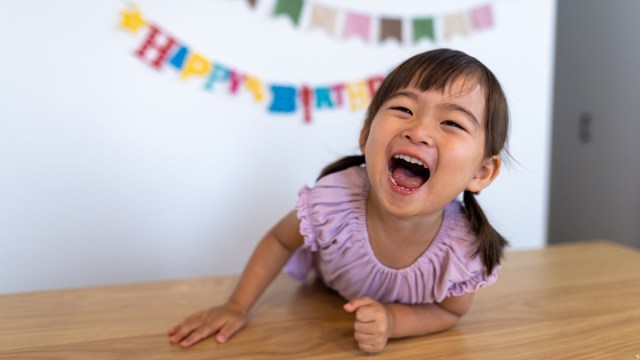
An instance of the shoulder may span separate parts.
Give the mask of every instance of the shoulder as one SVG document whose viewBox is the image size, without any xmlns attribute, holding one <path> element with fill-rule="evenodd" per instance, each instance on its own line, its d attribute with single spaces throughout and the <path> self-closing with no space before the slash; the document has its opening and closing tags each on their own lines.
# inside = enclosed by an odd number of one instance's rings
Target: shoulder
<svg viewBox="0 0 640 360">
<path fill-rule="evenodd" d="M 336 202 L 354 200 L 361 198 L 368 192 L 369 184 L 365 169 L 361 167 L 350 167 L 350 168 L 334 173 L 325 176 L 318 180 L 312 188 L 304 187 L 299 194 L 300 200 L 303 200 L 313 205 L 327 204 L 336 205 Z"/>
<path fill-rule="evenodd" d="M 368 182 L 366 170 L 363 166 L 353 166 L 341 171 L 330 174 L 323 177 L 318 180 L 314 187 L 320 188 L 327 187 L 361 187 Z"/>
<path fill-rule="evenodd" d="M 461 201 L 454 199 L 446 206 L 442 223 L 437 237 L 443 236 L 441 240 L 449 243 L 457 248 L 467 250 L 475 244 L 477 237 L 475 233 L 471 230 L 471 226 L 467 211 Z"/>
<path fill-rule="evenodd" d="M 477 235 L 472 231 L 466 210 L 461 202 L 454 199 L 445 209 L 445 213 L 441 227 L 432 245 L 430 256 L 433 264 L 439 264 L 437 270 L 439 286 L 434 289 L 436 301 L 440 301 L 449 296 L 459 296 L 469 292 L 473 292 L 483 287 L 491 284 L 497 280 L 496 271 L 491 275 L 487 273 L 486 268 L 481 258 L 477 255 L 478 243 Z"/>
<path fill-rule="evenodd" d="M 359 224 L 364 221 L 366 198 L 369 187 L 365 169 L 357 166 L 324 176 L 312 187 L 303 187 L 300 191 L 296 207 L 298 219 L 300 220 L 300 230 L 307 244 L 314 250 L 326 242 L 334 241 L 336 237 L 341 238 L 350 236 L 355 230 L 360 228 Z"/>
</svg>

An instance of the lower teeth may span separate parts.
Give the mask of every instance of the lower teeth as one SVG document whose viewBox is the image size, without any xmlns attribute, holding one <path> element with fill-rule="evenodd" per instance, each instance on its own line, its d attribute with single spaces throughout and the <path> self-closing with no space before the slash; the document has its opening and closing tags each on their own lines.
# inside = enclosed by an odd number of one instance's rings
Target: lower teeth
<svg viewBox="0 0 640 360">
<path fill-rule="evenodd" d="M 409 189 L 397 184 L 395 180 L 391 175 L 390 177 L 391 181 L 397 186 L 404 190 L 411 191 L 413 190 L 411 189 Z"/>
</svg>

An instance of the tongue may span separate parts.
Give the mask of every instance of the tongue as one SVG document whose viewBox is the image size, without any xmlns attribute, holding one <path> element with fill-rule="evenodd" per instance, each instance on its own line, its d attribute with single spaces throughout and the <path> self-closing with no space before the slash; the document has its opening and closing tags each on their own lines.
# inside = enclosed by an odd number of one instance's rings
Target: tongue
<svg viewBox="0 0 640 360">
<path fill-rule="evenodd" d="M 418 188 L 424 184 L 425 180 L 423 177 L 416 174 L 410 170 L 404 167 L 398 166 L 393 171 L 392 176 L 396 184 L 402 187 L 410 190 L 414 190 Z"/>
</svg>

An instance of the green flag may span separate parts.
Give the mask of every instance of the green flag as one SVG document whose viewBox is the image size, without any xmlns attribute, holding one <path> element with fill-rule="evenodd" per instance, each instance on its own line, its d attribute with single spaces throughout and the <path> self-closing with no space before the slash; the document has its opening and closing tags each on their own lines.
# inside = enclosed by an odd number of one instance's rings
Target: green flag
<svg viewBox="0 0 640 360">
<path fill-rule="evenodd" d="M 274 14 L 275 16 L 282 15 L 286 15 L 290 17 L 295 25 L 297 25 L 299 21 L 302 10 L 303 0 L 278 0 L 275 9 Z"/>
<path fill-rule="evenodd" d="M 413 19 L 413 39 L 414 43 L 418 42 L 421 38 L 425 37 L 429 38 L 433 41 L 435 41 L 435 35 L 434 22 L 433 18 L 422 18 L 418 19 Z"/>
</svg>

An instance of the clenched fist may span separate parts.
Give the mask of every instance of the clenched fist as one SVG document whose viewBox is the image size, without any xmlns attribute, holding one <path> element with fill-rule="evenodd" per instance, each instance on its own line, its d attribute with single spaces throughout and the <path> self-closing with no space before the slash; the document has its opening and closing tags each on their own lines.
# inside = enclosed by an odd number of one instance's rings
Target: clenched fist
<svg viewBox="0 0 640 360">
<path fill-rule="evenodd" d="M 349 313 L 355 313 L 354 336 L 360 349 L 365 352 L 373 353 L 382 351 L 384 348 L 390 335 L 393 323 L 393 315 L 388 307 L 368 297 L 362 297 L 351 300 L 342 308 Z"/>
</svg>

